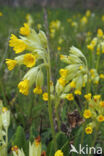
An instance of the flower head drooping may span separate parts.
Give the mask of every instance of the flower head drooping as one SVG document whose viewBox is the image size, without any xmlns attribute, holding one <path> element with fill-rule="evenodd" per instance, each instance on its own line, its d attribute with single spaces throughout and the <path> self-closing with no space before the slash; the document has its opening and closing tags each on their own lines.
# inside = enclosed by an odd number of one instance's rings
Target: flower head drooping
<svg viewBox="0 0 104 156">
<path fill-rule="evenodd" d="M 85 94 L 84 97 L 85 99 L 89 101 L 91 98 L 91 93 L 87 93 L 89 94 Z"/>
<path fill-rule="evenodd" d="M 24 65 L 25 65 L 30 68 L 34 66 L 36 62 L 36 56 L 32 55 L 34 54 L 28 53 L 24 55 L 24 61 L 23 59 Z"/>
<path fill-rule="evenodd" d="M 16 66 L 17 62 L 16 60 L 8 59 L 6 59 L 6 63 L 8 67 L 8 71 L 9 70 L 15 69 L 13 68 Z"/>
<path fill-rule="evenodd" d="M 9 41 L 9 46 L 12 47 L 13 47 L 13 49 L 16 53 L 20 53 L 24 51 L 25 49 L 26 51 L 27 46 L 24 42 L 23 40 L 19 39 L 14 35 L 12 34 Z"/>
<path fill-rule="evenodd" d="M 54 155 L 55 156 L 64 156 L 63 152 L 61 150 L 57 150 Z"/>
<path fill-rule="evenodd" d="M 81 95 L 82 94 L 80 90 L 75 90 L 74 93 L 76 95 Z"/>
<path fill-rule="evenodd" d="M 43 99 L 44 101 L 48 101 L 48 93 L 46 91 L 43 95 Z"/>
<path fill-rule="evenodd" d="M 25 95 L 28 95 L 29 93 L 29 80 L 26 79 L 22 81 L 18 84 L 19 92 Z"/>
<path fill-rule="evenodd" d="M 36 94 L 42 94 L 42 89 L 40 87 L 36 87 L 35 89 L 34 87 L 33 93 Z"/>
<path fill-rule="evenodd" d="M 24 23 L 24 27 L 21 27 L 20 30 L 20 34 L 23 35 L 28 36 L 30 33 L 30 29 L 28 24 L 26 23 Z"/>
</svg>

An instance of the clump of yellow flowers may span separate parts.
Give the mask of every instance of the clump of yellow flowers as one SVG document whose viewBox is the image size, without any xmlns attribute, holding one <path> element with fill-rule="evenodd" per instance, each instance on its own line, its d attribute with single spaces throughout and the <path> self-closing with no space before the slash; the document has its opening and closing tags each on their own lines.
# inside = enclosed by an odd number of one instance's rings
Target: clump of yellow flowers
<svg viewBox="0 0 104 156">
<path fill-rule="evenodd" d="M 93 131 L 98 125 L 99 124 L 103 122 L 104 122 L 104 102 L 101 98 L 101 95 L 94 95 L 92 98 L 91 95 L 92 97 L 91 93 L 89 93 L 84 96 L 85 98 L 88 102 L 88 108 L 84 110 L 84 111 L 83 115 L 85 119 L 89 121 L 89 122 L 86 127 L 85 130 L 86 134 L 91 134 Z"/>
<path fill-rule="evenodd" d="M 13 34 L 12 33 L 9 42 L 9 46 L 12 47 L 16 54 L 20 54 L 13 59 L 6 59 L 6 63 L 8 67 L 9 70 L 13 70 L 17 65 L 22 65 L 26 66 L 29 70 L 27 72 L 24 76 L 22 80 L 18 85 L 19 92 L 25 95 L 27 95 L 29 94 L 29 90 L 34 83 L 36 84 L 36 86 L 33 91 L 36 94 L 42 94 L 42 87 L 44 79 L 43 73 L 42 71 L 42 67 L 47 66 L 47 40 L 46 36 L 44 32 L 40 30 L 39 33 L 32 29 L 31 24 L 30 25 L 29 22 L 25 23 L 24 23 L 23 27 L 21 27 L 19 31 L 20 35 L 19 38 Z M 40 60 L 42 63 L 38 65 L 37 66 L 37 62 Z M 30 17 L 28 14 L 28 19 L 29 21 Z"/>
<path fill-rule="evenodd" d="M 73 94 L 77 95 L 81 95 L 82 93 L 82 88 L 85 87 L 89 77 L 90 81 L 92 81 L 94 82 L 99 80 L 99 77 L 95 69 L 93 69 L 94 76 L 92 77 L 90 70 L 89 71 L 88 66 L 86 58 L 82 52 L 77 48 L 73 46 L 72 46 L 69 51 L 69 55 L 60 55 L 60 60 L 68 65 L 64 68 L 60 69 L 59 74 L 60 74 L 60 78 L 57 80 L 56 87 L 56 92 L 59 97 L 60 95 L 60 98 L 65 99 L 65 98 L 70 101 L 74 100 L 74 98 Z M 71 91 L 74 93 L 69 93 Z"/>
<path fill-rule="evenodd" d="M 96 51 L 96 54 L 99 55 L 102 53 L 104 53 L 104 34 L 102 29 L 100 27 L 97 31 L 97 36 L 95 37 L 91 40 L 90 44 L 87 45 L 87 47 L 90 51 L 94 52 L 92 51 Z"/>
</svg>

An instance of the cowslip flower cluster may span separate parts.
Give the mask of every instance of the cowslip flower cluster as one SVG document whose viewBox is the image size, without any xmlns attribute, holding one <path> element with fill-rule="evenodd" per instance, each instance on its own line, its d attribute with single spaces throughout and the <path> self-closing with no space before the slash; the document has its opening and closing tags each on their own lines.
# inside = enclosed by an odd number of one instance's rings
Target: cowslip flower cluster
<svg viewBox="0 0 104 156">
<path fill-rule="evenodd" d="M 104 122 L 104 102 L 101 98 L 101 95 L 95 95 L 92 97 L 91 93 L 89 93 L 84 96 L 87 101 L 88 101 L 88 108 L 84 110 L 83 115 L 85 119 L 89 121 L 89 122 L 86 127 L 85 130 L 86 134 L 91 134 L 98 124 Z"/>
<path fill-rule="evenodd" d="M 28 18 L 28 22 L 23 24 L 25 25 L 24 26 L 20 28 L 19 32 L 20 34 L 19 38 L 12 34 L 9 41 L 9 46 L 12 47 L 16 54 L 20 54 L 13 59 L 6 59 L 6 63 L 8 67 L 8 70 L 12 70 L 18 65 L 22 65 L 26 66 L 29 70 L 27 72 L 24 76 L 22 80 L 18 85 L 19 92 L 25 95 L 27 95 L 29 94 L 29 90 L 34 83 L 35 83 L 36 88 L 35 86 L 34 91 L 33 89 L 34 94 L 42 94 L 42 86 L 44 81 L 44 77 L 43 73 L 42 68 L 47 66 L 47 56 L 48 58 L 47 49 L 47 40 L 46 36 L 44 32 L 40 30 L 39 33 L 32 29 L 31 25 L 32 23 L 31 16 L 28 15 L 27 18 Z M 37 65 L 38 60 L 39 61 L 43 63 Z M 22 53 L 24 54 L 21 54 Z"/>
<path fill-rule="evenodd" d="M 76 95 L 80 95 L 82 94 L 81 90 L 84 85 L 86 84 L 87 80 L 88 69 L 87 65 L 87 61 L 85 57 L 81 51 L 73 46 L 73 47 L 70 48 L 69 54 L 68 56 L 66 55 L 60 55 L 60 57 L 61 61 L 62 61 L 67 64 L 69 64 L 64 68 L 60 69 L 59 74 L 60 74 L 60 78 L 58 80 L 56 84 L 56 92 L 61 98 L 65 98 L 69 100 L 70 101 L 71 101 L 75 98 L 74 97 L 72 93 L 68 94 L 66 94 L 72 90 L 74 90 L 74 94 Z"/>
<path fill-rule="evenodd" d="M 93 52 L 94 51 L 96 51 L 96 54 L 99 55 L 102 53 L 104 53 L 104 35 L 103 30 L 99 28 L 97 31 L 97 36 L 92 39 L 91 41 L 87 46 L 88 49 Z"/>
<path fill-rule="evenodd" d="M 49 28 L 50 30 L 50 37 L 53 38 L 54 38 L 57 30 L 59 30 L 60 26 L 61 26 L 61 22 L 58 20 L 54 21 L 51 21 Z"/>
</svg>

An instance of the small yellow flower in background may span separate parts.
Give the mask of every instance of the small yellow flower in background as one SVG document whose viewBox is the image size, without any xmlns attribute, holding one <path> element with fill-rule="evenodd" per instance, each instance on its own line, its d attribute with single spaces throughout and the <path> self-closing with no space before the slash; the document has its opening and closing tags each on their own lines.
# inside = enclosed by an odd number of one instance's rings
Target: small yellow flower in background
<svg viewBox="0 0 104 156">
<path fill-rule="evenodd" d="M 104 74 L 100 74 L 99 77 L 102 79 L 104 79 Z"/>
<path fill-rule="evenodd" d="M 62 44 L 63 40 L 62 38 L 59 38 L 58 43 L 61 44 Z"/>
<path fill-rule="evenodd" d="M 86 15 L 88 18 L 91 14 L 91 11 L 89 10 L 86 11 Z"/>
<path fill-rule="evenodd" d="M 102 29 L 98 29 L 97 32 L 97 36 L 99 37 L 103 37 L 103 33 Z"/>
<path fill-rule="evenodd" d="M 39 30 L 43 27 L 42 26 L 41 24 L 37 24 L 38 31 Z"/>
<path fill-rule="evenodd" d="M 97 118 L 97 119 L 99 122 L 103 122 L 104 120 L 104 116 L 103 115 L 99 115 Z"/>
<path fill-rule="evenodd" d="M 104 14 L 101 18 L 104 23 Z"/>
<path fill-rule="evenodd" d="M 4 13 L 0 12 L 0 16 L 3 16 L 3 14 Z"/>
<path fill-rule="evenodd" d="M 60 60 L 64 59 L 66 57 L 64 55 L 60 55 Z"/>
<path fill-rule="evenodd" d="M 94 95 L 93 97 L 95 101 L 95 102 L 101 98 L 101 95 Z"/>
<path fill-rule="evenodd" d="M 16 145 L 12 147 L 11 150 L 11 151 L 15 151 L 17 155 L 18 153 L 18 148 L 19 150 L 18 145 L 17 147 Z"/>
<path fill-rule="evenodd" d="M 21 27 L 20 30 L 20 34 L 26 36 L 28 36 L 30 33 L 30 29 L 28 24 L 26 23 L 24 23 L 24 27 Z"/>
<path fill-rule="evenodd" d="M 72 101 L 74 100 L 74 97 L 72 93 L 68 94 L 67 93 L 66 98 L 67 100 Z"/>
<path fill-rule="evenodd" d="M 104 107 L 104 101 L 100 101 L 100 106 L 103 107 Z"/>
<path fill-rule="evenodd" d="M 30 68 L 34 66 L 36 62 L 36 56 L 35 56 L 32 54 L 28 53 L 24 55 L 24 61 L 23 59 L 24 65 L 25 65 Z"/>
<path fill-rule="evenodd" d="M 90 94 L 92 93 L 87 93 L 89 94 L 85 94 L 84 97 L 85 99 L 89 101 L 90 100 L 92 95 Z"/>
<path fill-rule="evenodd" d="M 83 16 L 80 21 L 83 25 L 87 23 L 88 21 L 86 17 L 87 16 Z"/>
<path fill-rule="evenodd" d="M 92 134 L 92 130 L 93 132 L 92 127 L 89 126 L 85 128 L 86 135 L 87 134 Z"/>
<path fill-rule="evenodd" d="M 4 113 L 8 110 L 7 107 L 2 107 L 2 112 Z"/>
<path fill-rule="evenodd" d="M 74 93 L 76 95 L 81 95 L 82 94 L 80 90 L 75 90 Z"/>
<path fill-rule="evenodd" d="M 18 84 L 19 92 L 25 95 L 28 95 L 29 93 L 29 80 L 26 79 L 22 81 Z"/>
<path fill-rule="evenodd" d="M 42 94 L 42 89 L 40 87 L 36 87 L 35 89 L 34 87 L 33 93 L 36 94 Z"/>
<path fill-rule="evenodd" d="M 58 81 L 60 84 L 61 85 L 64 87 L 66 83 L 66 80 L 64 78 L 60 77 L 58 80 Z"/>
<path fill-rule="evenodd" d="M 63 152 L 61 150 L 57 150 L 54 155 L 55 156 L 64 156 Z"/>
<path fill-rule="evenodd" d="M 87 48 L 92 51 L 94 50 L 94 46 L 92 44 L 88 44 L 90 45 L 87 45 Z"/>
<path fill-rule="evenodd" d="M 10 59 L 6 59 L 6 63 L 8 67 L 8 70 L 13 70 L 17 63 L 17 61 L 15 60 Z"/>
<path fill-rule="evenodd" d="M 76 83 L 73 81 L 71 82 L 69 83 L 71 84 L 69 84 L 71 88 L 75 88 L 76 87 Z"/>
<path fill-rule="evenodd" d="M 26 51 L 27 46 L 22 40 L 17 38 L 16 36 L 12 34 L 9 41 L 9 46 L 12 47 L 13 47 L 13 49 L 16 53 L 20 53 L 24 51 L 25 49 Z"/>
<path fill-rule="evenodd" d="M 46 92 L 44 93 L 43 94 L 43 99 L 44 101 L 48 101 L 48 93 Z"/>
<path fill-rule="evenodd" d="M 57 48 L 58 51 L 61 51 L 61 47 L 59 45 Z"/>
<path fill-rule="evenodd" d="M 67 76 L 68 70 L 66 69 L 60 69 L 60 71 L 59 72 L 61 77 L 65 78 Z"/>
<path fill-rule="evenodd" d="M 85 109 L 87 110 L 84 110 L 83 117 L 84 115 L 84 118 L 88 119 L 89 118 L 93 115 L 92 114 L 90 110 L 89 109 Z"/>
</svg>

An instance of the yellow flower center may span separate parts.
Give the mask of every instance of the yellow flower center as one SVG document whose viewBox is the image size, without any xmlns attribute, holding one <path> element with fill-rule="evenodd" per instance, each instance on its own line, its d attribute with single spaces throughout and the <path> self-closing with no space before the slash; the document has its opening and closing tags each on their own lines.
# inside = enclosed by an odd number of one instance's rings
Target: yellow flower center
<svg viewBox="0 0 104 156">
<path fill-rule="evenodd" d="M 35 56 L 32 54 L 28 54 L 30 53 L 24 55 L 24 61 L 23 59 L 24 65 L 25 65 L 30 68 L 34 66 L 36 62 L 36 56 Z"/>
</svg>

